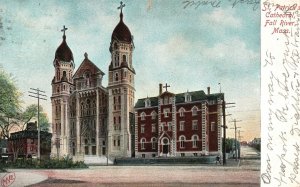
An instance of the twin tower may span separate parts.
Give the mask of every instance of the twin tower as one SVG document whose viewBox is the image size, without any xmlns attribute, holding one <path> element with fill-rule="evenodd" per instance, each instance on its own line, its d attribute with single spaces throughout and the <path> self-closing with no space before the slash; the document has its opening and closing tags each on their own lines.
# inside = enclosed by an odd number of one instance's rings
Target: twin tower
<svg viewBox="0 0 300 187">
<path fill-rule="evenodd" d="M 53 63 L 55 70 L 55 74 L 52 83 L 52 95 L 51 99 L 52 105 L 52 130 L 53 134 L 52 139 L 51 156 L 60 158 L 66 156 L 70 156 L 75 160 L 83 160 L 87 156 L 107 156 L 111 158 L 122 157 L 131 157 L 134 153 L 134 96 L 135 92 L 134 83 L 135 72 L 132 62 L 132 56 L 134 48 L 133 39 L 130 31 L 123 21 L 123 17 L 122 8 L 125 6 L 121 3 L 120 21 L 113 31 L 109 50 L 111 54 L 111 60 L 108 72 L 108 87 L 102 86 L 102 79 L 104 74 L 93 62 L 89 60 L 87 52 L 84 55 L 84 59 L 74 74 L 75 67 L 73 55 L 71 50 L 67 45 L 65 32 L 67 28 L 63 27 L 63 41 L 57 49 Z"/>
</svg>

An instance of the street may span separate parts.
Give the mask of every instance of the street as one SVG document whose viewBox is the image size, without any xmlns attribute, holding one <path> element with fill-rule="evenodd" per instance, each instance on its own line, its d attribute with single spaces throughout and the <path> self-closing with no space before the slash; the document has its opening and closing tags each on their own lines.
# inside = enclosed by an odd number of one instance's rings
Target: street
<svg viewBox="0 0 300 187">
<path fill-rule="evenodd" d="M 241 146 L 241 160 L 237 162 L 233 159 L 229 159 L 226 167 L 218 164 L 206 165 L 180 165 L 174 166 L 170 165 L 150 166 L 91 166 L 87 169 L 55 169 L 51 170 L 41 169 L 10 169 L 9 172 L 15 173 L 15 180 L 11 186 L 29 186 L 33 187 L 44 186 L 110 186 L 140 186 L 144 187 L 151 186 L 162 186 L 171 187 L 184 186 L 199 186 L 210 187 L 215 186 L 220 187 L 239 186 L 250 187 L 259 186 L 260 166 L 260 161 L 257 156 L 258 152 L 253 148 L 246 146 Z M 0 173 L 2 177 L 4 173 Z"/>
<path fill-rule="evenodd" d="M 237 167 L 209 166 L 99 166 L 95 166 L 88 169 L 78 170 L 33 170 L 32 172 L 48 176 L 48 180 L 34 186 L 49 186 L 55 184 L 63 185 L 68 184 L 71 186 L 86 186 L 95 185 L 118 186 L 121 184 L 126 186 L 130 185 L 141 186 L 193 186 L 198 186 L 201 184 L 210 186 L 211 185 L 215 186 L 227 184 L 228 185 L 259 186 L 259 170 L 245 169 L 241 169 Z"/>
</svg>

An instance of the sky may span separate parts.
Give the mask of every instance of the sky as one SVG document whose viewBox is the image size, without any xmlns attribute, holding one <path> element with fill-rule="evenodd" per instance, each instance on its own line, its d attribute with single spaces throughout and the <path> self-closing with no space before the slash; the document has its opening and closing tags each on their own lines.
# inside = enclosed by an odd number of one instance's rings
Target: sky
<svg viewBox="0 0 300 187">
<path fill-rule="evenodd" d="M 136 93 L 135 100 L 149 96 L 157 96 L 159 91 L 159 83 L 167 84 L 171 86 L 168 90 L 174 93 L 201 90 L 207 91 L 207 87 L 211 87 L 211 93 L 224 92 L 227 103 L 235 103 L 233 108 L 229 108 L 225 111 L 231 116 L 227 116 L 227 137 L 234 137 L 233 120 L 242 120 L 236 124 L 240 128 L 242 139 L 248 141 L 260 136 L 260 10 L 249 4 L 237 4 L 233 5 L 231 1 L 221 1 L 218 8 L 209 5 L 189 6 L 185 8 L 184 0 L 124 0 L 125 6 L 123 10 L 124 20 L 134 38 L 135 49 L 133 55 L 133 65 L 136 71 L 135 82 Z M 119 21 L 119 9 L 120 1 L 94 0 L 85 1 L 81 0 L 24 1 L 20 0 L 1 0 L 0 5 L 0 65 L 15 78 L 17 85 L 22 93 L 23 108 L 38 101 L 28 96 L 29 88 L 38 88 L 45 91 L 48 97 L 47 101 L 40 101 L 51 122 L 51 81 L 54 75 L 53 61 L 56 49 L 62 41 L 62 29 L 64 24 L 68 29 L 66 32 L 67 42 L 73 53 L 76 70 L 84 59 L 84 53 L 87 52 L 90 60 L 104 72 L 103 86 L 107 86 L 108 79 L 107 77 L 110 60 L 109 46 L 112 32 Z"/>
</svg>

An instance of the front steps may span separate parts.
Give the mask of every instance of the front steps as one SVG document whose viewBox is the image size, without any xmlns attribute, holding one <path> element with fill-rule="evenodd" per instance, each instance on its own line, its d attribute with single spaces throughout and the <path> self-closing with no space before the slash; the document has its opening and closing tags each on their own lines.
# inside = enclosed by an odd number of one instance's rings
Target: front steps
<svg viewBox="0 0 300 187">
<path fill-rule="evenodd" d="M 87 165 L 91 166 L 95 166 L 108 165 L 106 164 L 110 165 L 113 165 L 113 161 L 112 161 L 105 156 L 88 155 L 87 155 L 84 155 L 84 163 Z"/>
</svg>

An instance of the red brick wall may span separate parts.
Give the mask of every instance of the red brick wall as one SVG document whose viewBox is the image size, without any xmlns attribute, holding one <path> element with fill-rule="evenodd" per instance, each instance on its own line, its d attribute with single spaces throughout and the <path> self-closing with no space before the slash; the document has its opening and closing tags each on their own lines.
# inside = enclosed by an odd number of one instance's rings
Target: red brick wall
<svg viewBox="0 0 300 187">
<path fill-rule="evenodd" d="M 201 109 L 201 103 L 196 104 L 194 103 L 189 103 L 191 104 L 178 105 L 176 106 L 177 110 L 177 115 L 176 113 L 177 121 L 176 119 L 177 129 L 177 151 L 201 151 L 202 149 L 201 137 L 202 135 L 202 112 L 200 111 L 197 112 L 197 115 L 193 116 L 191 111 L 194 106 L 197 106 L 198 110 Z M 179 136 L 184 135 L 186 139 L 185 146 L 185 148 L 180 148 L 180 143 Z M 193 148 L 192 136 L 194 135 L 198 135 L 198 146 L 197 148 Z M 193 120 L 197 120 L 198 128 L 198 130 L 193 130 L 192 128 Z M 184 131 L 180 131 L 180 121 L 185 121 Z M 179 109 L 184 108 L 185 110 L 184 116 L 180 117 Z"/>
<path fill-rule="evenodd" d="M 151 114 L 154 110 L 157 114 L 158 113 L 158 109 L 156 108 L 145 108 L 137 111 L 138 117 L 138 151 L 141 152 L 152 152 L 157 151 L 157 147 L 156 145 L 156 149 L 152 149 L 152 145 L 151 140 L 152 137 L 156 137 L 157 139 L 158 133 L 158 117 L 157 115 L 156 119 L 152 119 L 152 115 Z M 145 149 L 142 150 L 141 147 L 141 138 L 146 138 Z M 156 124 L 156 132 L 152 132 L 152 124 Z M 145 120 L 142 120 L 141 117 L 141 113 L 143 113 L 144 111 L 145 115 L 146 113 Z M 141 125 L 144 125 L 144 133 L 141 133 Z"/>
<path fill-rule="evenodd" d="M 209 151 L 218 151 L 218 119 L 217 108 L 219 106 L 215 105 L 210 105 L 209 108 L 209 117 L 207 126 L 209 138 Z M 211 131 L 211 122 L 215 122 L 215 130 L 213 131 Z"/>
</svg>

